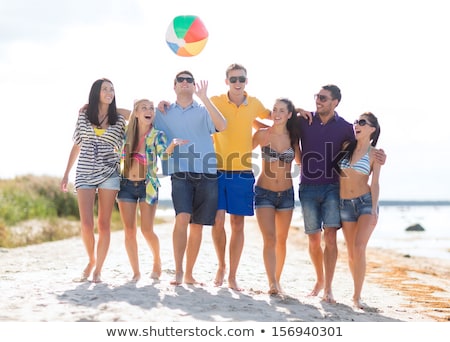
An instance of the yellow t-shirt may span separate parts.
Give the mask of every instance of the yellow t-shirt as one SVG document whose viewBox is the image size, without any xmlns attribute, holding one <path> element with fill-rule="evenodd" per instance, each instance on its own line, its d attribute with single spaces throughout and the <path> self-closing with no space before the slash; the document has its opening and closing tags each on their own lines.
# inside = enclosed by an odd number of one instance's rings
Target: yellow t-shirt
<svg viewBox="0 0 450 342">
<path fill-rule="evenodd" d="M 249 96 L 245 92 L 246 100 L 239 107 L 230 101 L 227 94 L 211 97 L 211 100 L 218 109 L 223 115 L 227 121 L 227 128 L 220 132 L 213 134 L 214 145 L 217 157 L 217 167 L 219 170 L 238 171 L 252 170 L 252 125 L 254 120 L 258 117 L 262 119 L 269 118 L 270 113 L 257 98 Z"/>
</svg>

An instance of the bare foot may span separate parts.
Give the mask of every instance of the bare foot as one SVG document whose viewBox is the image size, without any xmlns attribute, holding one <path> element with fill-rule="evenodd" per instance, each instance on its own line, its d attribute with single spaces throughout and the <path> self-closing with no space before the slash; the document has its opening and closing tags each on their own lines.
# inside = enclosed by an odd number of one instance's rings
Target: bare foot
<svg viewBox="0 0 450 342">
<path fill-rule="evenodd" d="M 353 298 L 353 304 L 354 308 L 358 309 L 363 310 L 367 308 L 367 307 L 368 306 L 363 303 L 362 303 L 360 299 L 357 299 Z"/>
<path fill-rule="evenodd" d="M 214 285 L 218 287 L 222 286 L 223 284 L 224 279 L 225 275 L 225 268 L 221 268 L 219 267 L 216 273 L 216 276 L 214 281 Z"/>
<path fill-rule="evenodd" d="M 331 291 L 327 293 L 324 293 L 324 297 L 323 295 L 322 300 L 323 301 L 330 304 L 335 304 L 336 302 Z"/>
<path fill-rule="evenodd" d="M 190 285 L 195 285 L 204 286 L 207 284 L 198 281 L 196 280 L 191 276 L 190 277 L 188 276 L 184 276 L 184 283 Z"/>
<path fill-rule="evenodd" d="M 230 279 L 229 277 L 228 282 L 228 288 L 229 288 L 233 290 L 238 291 L 240 292 L 244 290 L 244 289 L 239 287 L 237 284 L 236 280 L 234 279 Z"/>
<path fill-rule="evenodd" d="M 93 263 L 89 263 L 85 268 L 82 273 L 79 277 L 73 279 L 73 282 L 87 282 L 93 268 L 95 264 L 95 260 Z"/>
<path fill-rule="evenodd" d="M 95 273 L 95 271 L 92 278 L 92 282 L 95 283 L 100 283 L 102 282 L 101 278 L 101 274 L 99 273 Z"/>
<path fill-rule="evenodd" d="M 171 285 L 178 286 L 182 284 L 183 280 L 184 273 L 182 272 L 178 272 L 180 273 L 176 273 L 175 278 L 175 279 L 170 282 Z"/>
<path fill-rule="evenodd" d="M 162 270 L 161 269 L 161 264 L 159 263 L 154 263 L 153 266 L 153 270 L 150 276 L 151 279 L 158 280 L 161 275 Z"/>
<path fill-rule="evenodd" d="M 312 291 L 310 292 L 308 296 L 318 296 L 318 295 L 321 291 L 323 289 L 323 285 L 317 282 L 314 287 Z"/>
<path fill-rule="evenodd" d="M 275 295 L 279 294 L 279 290 L 275 287 L 270 287 L 269 291 L 268 292 L 269 295 Z"/>
<path fill-rule="evenodd" d="M 140 280 L 141 276 L 141 275 L 142 274 L 138 273 L 134 275 L 131 281 L 132 283 L 136 283 Z"/>
<path fill-rule="evenodd" d="M 81 283 L 83 282 L 87 282 L 88 280 L 88 275 L 86 275 L 83 273 L 82 272 L 81 276 L 77 277 L 72 279 L 73 282 Z"/>
</svg>

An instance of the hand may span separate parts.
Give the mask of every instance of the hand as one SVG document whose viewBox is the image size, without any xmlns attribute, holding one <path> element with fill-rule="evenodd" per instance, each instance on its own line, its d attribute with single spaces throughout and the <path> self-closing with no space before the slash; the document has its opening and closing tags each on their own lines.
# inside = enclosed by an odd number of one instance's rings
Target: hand
<svg viewBox="0 0 450 342">
<path fill-rule="evenodd" d="M 79 113 L 80 114 L 86 113 L 88 106 L 88 104 L 85 104 L 80 108 Z"/>
<path fill-rule="evenodd" d="M 375 159 L 380 165 L 384 165 L 386 161 L 387 156 L 386 155 L 383 149 L 376 149 L 375 152 Z"/>
<path fill-rule="evenodd" d="M 305 119 L 307 119 L 309 124 L 313 123 L 312 122 L 312 116 L 311 112 L 305 110 L 301 108 L 296 108 L 297 113 L 299 113 L 296 115 L 303 117 Z"/>
<path fill-rule="evenodd" d="M 189 140 L 177 138 L 173 138 L 169 146 L 167 147 L 166 151 L 169 155 L 172 154 L 176 146 L 178 146 L 186 144 L 190 141 Z"/>
<path fill-rule="evenodd" d="M 177 138 L 175 138 L 172 140 L 172 144 L 175 146 L 178 146 L 187 144 L 189 141 L 189 140 Z"/>
<path fill-rule="evenodd" d="M 157 107 L 160 112 L 166 114 L 166 107 L 169 107 L 170 106 L 170 102 L 163 100 L 161 101 L 160 101 Z"/>
<path fill-rule="evenodd" d="M 60 189 L 64 192 L 68 192 L 68 178 L 66 177 L 64 177 L 61 182 L 60 187 Z"/>
<path fill-rule="evenodd" d="M 207 95 L 208 81 L 202 80 L 195 84 L 195 93 L 204 103 L 204 99 L 207 99 Z"/>
</svg>

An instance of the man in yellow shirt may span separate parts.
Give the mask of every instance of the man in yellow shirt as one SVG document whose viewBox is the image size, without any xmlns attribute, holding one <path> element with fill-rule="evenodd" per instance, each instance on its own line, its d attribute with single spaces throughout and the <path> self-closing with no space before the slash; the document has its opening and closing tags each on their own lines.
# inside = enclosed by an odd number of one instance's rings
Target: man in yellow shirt
<svg viewBox="0 0 450 342">
<path fill-rule="evenodd" d="M 246 68 L 239 64 L 232 64 L 227 68 L 225 83 L 230 87 L 226 94 L 211 97 L 211 100 L 227 121 L 227 129 L 212 135 L 217 158 L 219 194 L 218 209 L 212 231 L 212 236 L 218 260 L 218 268 L 214 282 L 216 286 L 222 286 L 226 271 L 225 253 L 227 240 L 225 229 L 225 213 L 230 214 L 231 234 L 229 245 L 229 262 L 228 287 L 238 291 L 242 290 L 237 284 L 236 275 L 244 243 L 244 222 L 245 216 L 254 216 L 254 187 L 255 179 L 252 167 L 252 128 L 256 129 L 267 126 L 260 122 L 255 118 L 269 118 L 270 113 L 257 98 L 248 95 L 245 89 L 248 80 Z"/>
</svg>

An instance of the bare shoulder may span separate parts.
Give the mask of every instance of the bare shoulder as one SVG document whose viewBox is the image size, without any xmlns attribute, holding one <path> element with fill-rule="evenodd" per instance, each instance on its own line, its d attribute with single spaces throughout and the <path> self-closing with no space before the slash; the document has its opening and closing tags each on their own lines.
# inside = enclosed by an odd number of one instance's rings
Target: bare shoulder
<svg viewBox="0 0 450 342">
<path fill-rule="evenodd" d="M 266 140 L 266 138 L 268 135 L 268 128 L 260 128 L 255 132 L 253 136 L 253 140 L 256 144 L 260 144 L 261 142 Z"/>
</svg>

